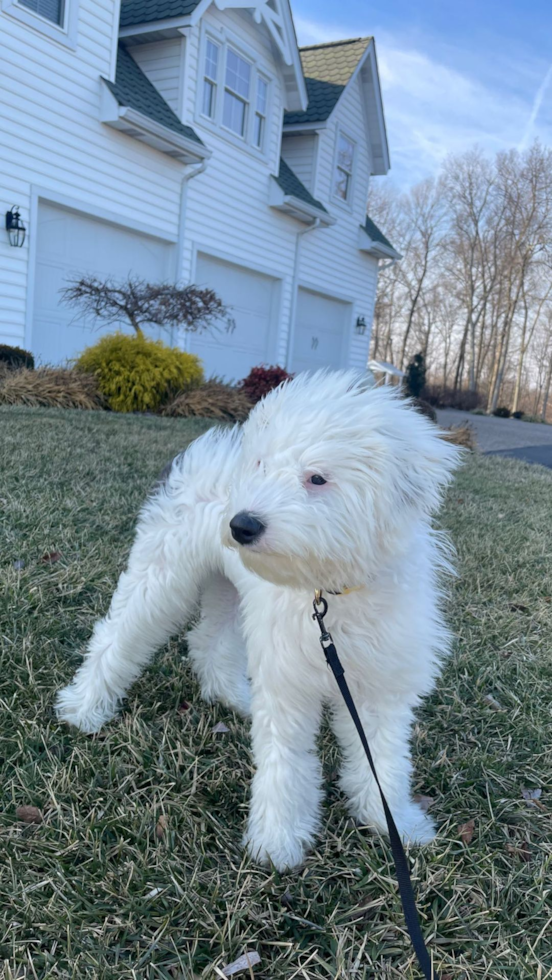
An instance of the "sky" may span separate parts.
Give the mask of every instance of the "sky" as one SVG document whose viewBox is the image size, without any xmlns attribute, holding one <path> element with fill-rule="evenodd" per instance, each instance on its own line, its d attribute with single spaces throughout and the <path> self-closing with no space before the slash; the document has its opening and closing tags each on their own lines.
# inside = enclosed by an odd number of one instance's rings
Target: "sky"
<svg viewBox="0 0 552 980">
<path fill-rule="evenodd" d="M 389 179 L 401 189 L 437 172 L 441 161 L 450 153 L 460 152 L 477 144 L 492 156 L 497 150 L 526 147 L 536 138 L 552 146 L 552 0 L 422 0 L 295 0 L 291 0 L 299 45 L 313 44 L 342 38 L 371 35 L 375 38 L 391 156 L 392 170 Z"/>
</svg>

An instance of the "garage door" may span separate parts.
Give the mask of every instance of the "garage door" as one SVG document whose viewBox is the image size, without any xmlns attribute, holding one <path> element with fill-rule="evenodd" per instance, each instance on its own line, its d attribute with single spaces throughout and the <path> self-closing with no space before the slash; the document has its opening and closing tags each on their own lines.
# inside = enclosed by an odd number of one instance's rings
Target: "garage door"
<svg viewBox="0 0 552 980">
<path fill-rule="evenodd" d="M 94 323 L 89 320 L 84 321 L 76 308 L 69 308 L 61 303 L 60 290 L 66 286 L 69 278 L 84 273 L 121 279 L 133 274 L 154 281 L 165 281 L 170 275 L 173 246 L 148 236 L 71 211 L 41 202 L 39 206 L 38 217 L 33 326 L 31 348 L 36 357 L 43 363 L 57 364 L 76 355 L 103 333 L 114 330 L 113 324 L 94 329 Z M 121 323 L 121 329 L 129 329 Z"/>
<path fill-rule="evenodd" d="M 213 288 L 230 310 L 231 322 L 222 322 L 205 333 L 189 335 L 189 349 L 202 358 L 206 375 L 217 375 L 230 380 L 238 380 L 247 375 L 252 367 L 265 363 L 272 363 L 274 359 L 279 292 L 278 280 L 243 267 L 225 262 L 200 253 L 197 258 L 195 284 Z"/>
<path fill-rule="evenodd" d="M 347 347 L 352 309 L 351 304 L 299 287 L 297 300 L 296 321 L 291 362 L 291 370 L 295 372 L 325 367 L 338 368 L 343 365 Z"/>
</svg>

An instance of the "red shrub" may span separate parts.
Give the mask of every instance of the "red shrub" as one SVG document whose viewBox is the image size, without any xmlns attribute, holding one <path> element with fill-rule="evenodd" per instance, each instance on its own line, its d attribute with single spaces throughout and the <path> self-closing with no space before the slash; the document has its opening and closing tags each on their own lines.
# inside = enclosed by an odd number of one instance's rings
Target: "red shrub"
<svg viewBox="0 0 552 980">
<path fill-rule="evenodd" d="M 265 367 L 261 366 L 252 369 L 247 377 L 238 383 L 238 388 L 249 398 L 251 402 L 256 403 L 268 393 L 285 381 L 294 377 L 282 368 L 278 366 Z"/>
</svg>

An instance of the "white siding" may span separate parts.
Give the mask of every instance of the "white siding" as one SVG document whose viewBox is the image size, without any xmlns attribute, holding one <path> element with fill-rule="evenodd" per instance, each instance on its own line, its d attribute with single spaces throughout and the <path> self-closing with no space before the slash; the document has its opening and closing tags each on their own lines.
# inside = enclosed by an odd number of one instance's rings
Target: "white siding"
<svg viewBox="0 0 552 980">
<path fill-rule="evenodd" d="M 281 155 L 305 186 L 312 192 L 315 177 L 314 170 L 316 134 L 285 136 L 282 142 Z"/>
<path fill-rule="evenodd" d="M 17 203 L 29 232 L 23 249 L 10 248 L 5 233 L 0 233 L 0 341 L 24 345 L 26 312 L 30 280 L 30 258 L 36 235 L 32 214 L 33 188 L 42 190 L 44 199 L 64 197 L 83 212 L 99 207 L 116 221 L 134 223 L 177 237 L 182 164 L 106 126 L 99 121 L 101 76 L 111 77 L 119 5 L 117 0 L 79 0 L 77 50 L 68 49 L 1 11 L 2 59 L 0 63 L 0 76 L 3 93 L 0 109 L 2 131 L 11 137 L 0 141 L 0 212 Z"/>
<path fill-rule="evenodd" d="M 262 59 L 267 73 L 273 76 L 271 112 L 268 121 L 268 150 L 266 159 L 224 137 L 223 133 L 212 129 L 196 112 L 197 81 L 202 79 L 202 66 L 198 64 L 201 35 L 200 27 L 193 30 L 187 40 L 186 64 L 187 72 L 185 122 L 192 125 L 212 152 L 206 171 L 190 181 L 187 189 L 183 278 L 195 277 L 196 254 L 210 255 L 273 277 L 281 282 L 279 320 L 280 326 L 275 360 L 282 364 L 285 360 L 296 237 L 297 232 L 302 226 L 292 219 L 271 210 L 268 203 L 271 175 L 278 172 L 283 111 L 282 98 L 282 82 L 264 26 L 257 26 L 248 14 L 231 11 L 220 12 L 212 6 L 203 19 L 204 25 L 214 31 L 225 30 L 232 36 L 240 36 L 253 54 Z"/>
<path fill-rule="evenodd" d="M 175 38 L 168 40 L 134 46 L 128 49 L 137 63 L 174 111 L 178 114 L 182 111 L 183 63 L 184 39 Z"/>
<path fill-rule="evenodd" d="M 316 180 L 312 192 L 337 219 L 336 224 L 328 229 L 320 230 L 306 236 L 302 245 L 301 280 L 303 284 L 331 293 L 342 299 L 351 298 L 354 304 L 350 327 L 349 365 L 362 369 L 366 366 L 377 283 L 378 261 L 358 249 L 358 228 L 365 220 L 370 171 L 370 153 L 366 130 L 364 106 L 360 81 L 356 79 L 344 94 L 330 118 L 327 128 L 321 131 L 317 151 Z M 354 179 L 350 204 L 341 203 L 333 195 L 333 180 L 337 134 L 341 128 L 356 142 Z M 357 335 L 354 326 L 358 316 L 365 316 L 367 328 L 365 335 Z"/>
</svg>

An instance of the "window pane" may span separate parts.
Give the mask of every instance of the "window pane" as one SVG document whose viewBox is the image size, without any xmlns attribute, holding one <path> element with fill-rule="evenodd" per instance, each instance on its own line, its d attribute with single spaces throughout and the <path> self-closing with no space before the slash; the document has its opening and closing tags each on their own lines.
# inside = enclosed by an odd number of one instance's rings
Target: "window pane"
<svg viewBox="0 0 552 980">
<path fill-rule="evenodd" d="M 212 41 L 208 40 L 206 47 L 206 54 L 205 75 L 215 81 L 217 80 L 218 60 L 219 49 Z"/>
<path fill-rule="evenodd" d="M 346 201 L 348 197 L 350 181 L 350 175 L 343 171 L 338 167 L 336 171 L 336 179 L 334 191 L 337 196 Z"/>
<path fill-rule="evenodd" d="M 208 116 L 209 118 L 213 118 L 215 106 L 215 92 L 216 88 L 213 82 L 206 79 L 204 80 L 203 103 L 202 111 L 204 115 Z"/>
<path fill-rule="evenodd" d="M 226 77 L 226 85 L 245 99 L 249 99 L 251 69 L 250 65 L 236 54 L 233 50 L 229 48 L 227 54 Z"/>
<path fill-rule="evenodd" d="M 246 106 L 244 102 L 226 90 L 224 96 L 224 100 L 223 121 L 224 125 L 237 134 L 243 137 L 245 130 L 245 114 Z"/>
<path fill-rule="evenodd" d="M 55 24 L 62 25 L 63 21 L 64 7 L 63 0 L 18 0 L 22 5 L 32 10 Z"/>
<path fill-rule="evenodd" d="M 264 123 L 265 121 L 263 116 L 257 113 L 255 116 L 254 131 L 254 142 L 257 147 L 262 148 L 264 133 Z"/>
<path fill-rule="evenodd" d="M 257 83 L 257 111 L 262 115 L 266 115 L 267 102 L 268 86 L 266 81 L 259 77 Z"/>
<path fill-rule="evenodd" d="M 341 134 L 339 138 L 338 151 L 338 166 L 352 174 L 354 147 L 353 143 Z"/>
</svg>

